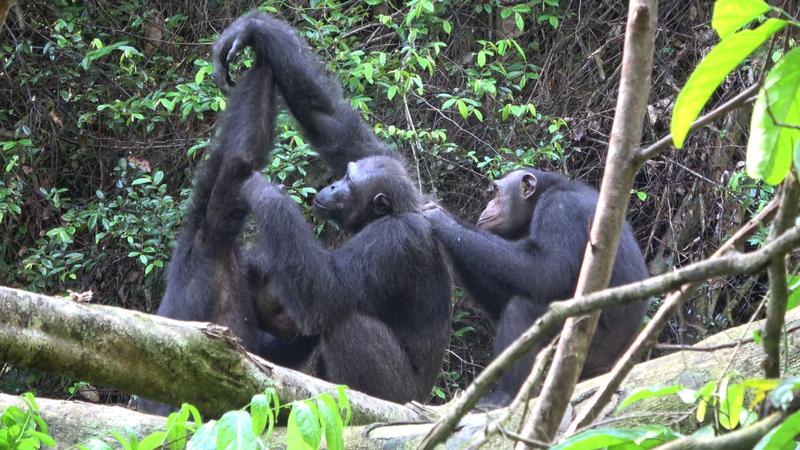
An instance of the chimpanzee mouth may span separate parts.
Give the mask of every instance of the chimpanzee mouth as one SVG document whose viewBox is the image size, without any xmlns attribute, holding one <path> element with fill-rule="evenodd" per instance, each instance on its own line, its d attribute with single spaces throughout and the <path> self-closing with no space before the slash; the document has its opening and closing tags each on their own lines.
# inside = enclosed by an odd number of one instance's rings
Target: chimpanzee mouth
<svg viewBox="0 0 800 450">
<path fill-rule="evenodd" d="M 480 217 L 476 224 L 479 228 L 483 226 L 497 218 L 496 214 L 495 216 L 485 217 Z"/>
</svg>

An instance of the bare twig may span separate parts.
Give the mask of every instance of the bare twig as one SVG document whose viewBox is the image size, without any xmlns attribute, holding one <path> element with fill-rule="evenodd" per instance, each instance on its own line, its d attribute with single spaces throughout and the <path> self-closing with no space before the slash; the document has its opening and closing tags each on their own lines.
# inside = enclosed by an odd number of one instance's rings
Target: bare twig
<svg viewBox="0 0 800 450">
<path fill-rule="evenodd" d="M 644 354 L 657 340 L 658 335 L 674 314 L 678 307 L 686 301 L 697 286 L 700 280 L 696 280 L 694 284 L 686 284 L 666 299 L 660 308 L 607 376 L 607 382 L 593 397 L 568 428 L 567 433 L 573 433 L 578 429 L 588 426 L 600 413 L 604 405 L 608 403 L 627 375 Z M 762 225 L 777 209 L 777 203 L 774 198 L 760 213 L 741 228 L 712 255 L 707 261 L 713 260 L 720 257 L 733 248 L 754 230 Z"/>
<path fill-rule="evenodd" d="M 766 378 L 780 378 L 780 340 L 787 306 L 788 290 L 786 274 L 786 264 L 784 254 L 774 257 L 767 270 L 770 288 L 770 296 L 767 308 L 767 315 L 763 332 L 763 344 L 766 355 L 762 363 Z M 798 212 L 798 190 L 792 173 L 785 180 L 782 188 L 780 206 L 771 228 L 769 238 L 773 239 L 791 226 Z"/>
<path fill-rule="evenodd" d="M 449 404 L 449 412 L 438 421 L 420 445 L 420 449 L 430 449 L 435 443 L 442 442 L 452 431 L 458 422 L 514 363 L 547 335 L 561 325 L 566 318 L 599 310 L 615 305 L 629 303 L 674 289 L 686 283 L 704 281 L 717 276 L 750 273 L 763 268 L 775 255 L 784 254 L 800 246 L 800 226 L 795 226 L 780 237 L 754 252 L 743 254 L 736 252 L 702 261 L 666 274 L 636 283 L 601 291 L 567 300 L 551 303 L 545 313 L 513 343 L 505 350 L 468 386 L 463 395 Z M 611 391 L 616 390 L 618 383 Z"/>
</svg>

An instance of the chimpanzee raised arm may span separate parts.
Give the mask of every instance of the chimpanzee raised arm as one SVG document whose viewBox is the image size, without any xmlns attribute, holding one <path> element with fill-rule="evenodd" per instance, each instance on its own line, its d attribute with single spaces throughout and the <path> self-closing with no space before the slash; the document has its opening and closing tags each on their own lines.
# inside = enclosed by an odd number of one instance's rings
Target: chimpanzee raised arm
<svg viewBox="0 0 800 450">
<path fill-rule="evenodd" d="M 222 90 L 229 90 L 232 82 L 228 72 L 228 64 L 243 49 L 251 45 L 258 60 L 264 60 L 272 68 L 276 81 L 290 110 L 304 130 L 310 142 L 338 177 L 344 174 L 347 163 L 372 155 L 386 155 L 391 153 L 390 149 L 377 137 L 343 95 L 340 85 L 332 80 L 316 56 L 311 53 L 306 42 L 286 23 L 267 14 L 254 11 L 238 19 L 223 32 L 213 49 L 214 80 Z"/>
</svg>

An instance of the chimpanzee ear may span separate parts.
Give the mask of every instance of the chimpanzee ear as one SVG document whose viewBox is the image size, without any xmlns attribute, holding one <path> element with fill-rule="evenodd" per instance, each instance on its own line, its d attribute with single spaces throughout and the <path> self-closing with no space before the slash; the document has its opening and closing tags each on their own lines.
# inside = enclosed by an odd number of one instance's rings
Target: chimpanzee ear
<svg viewBox="0 0 800 450">
<path fill-rule="evenodd" d="M 392 209 L 391 199 L 385 194 L 379 192 L 372 200 L 374 210 L 377 215 L 382 216 L 390 213 Z"/>
<path fill-rule="evenodd" d="M 521 182 L 521 187 L 522 197 L 527 200 L 534 194 L 536 190 L 537 180 L 535 176 L 531 173 L 527 173 L 523 175 Z"/>
</svg>

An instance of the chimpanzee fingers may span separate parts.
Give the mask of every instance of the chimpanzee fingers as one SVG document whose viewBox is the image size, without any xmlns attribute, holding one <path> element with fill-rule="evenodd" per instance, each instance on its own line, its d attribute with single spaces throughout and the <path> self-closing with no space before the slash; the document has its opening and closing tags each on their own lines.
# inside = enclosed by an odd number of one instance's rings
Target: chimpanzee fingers
<svg viewBox="0 0 800 450">
<path fill-rule="evenodd" d="M 431 201 L 423 205 L 422 208 L 423 211 L 427 211 L 436 209 L 440 209 L 441 207 L 438 203 Z"/>
</svg>

